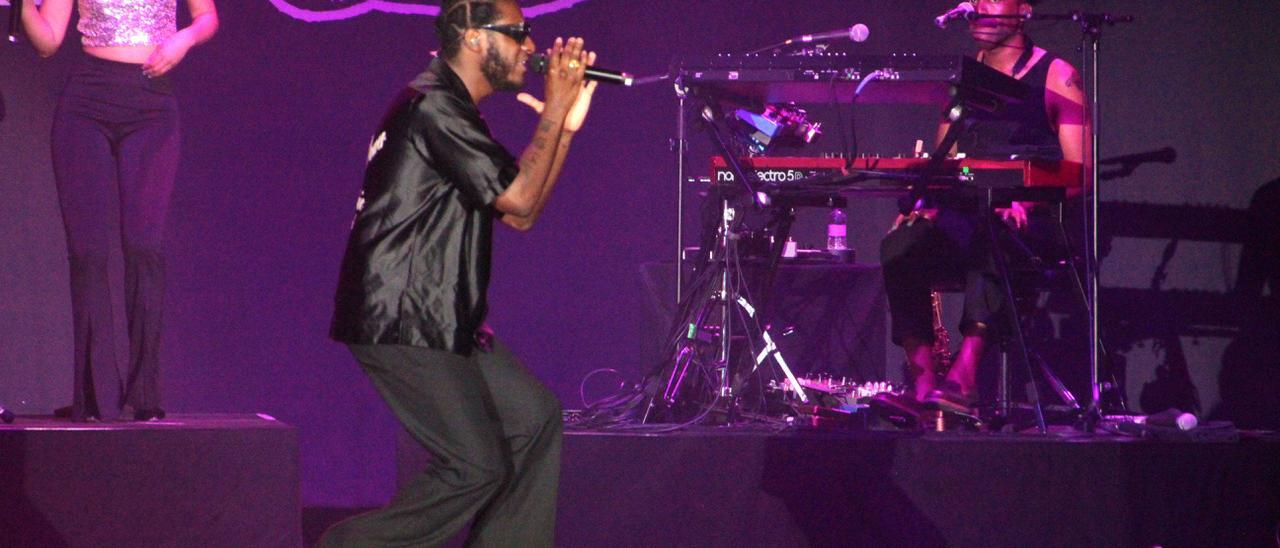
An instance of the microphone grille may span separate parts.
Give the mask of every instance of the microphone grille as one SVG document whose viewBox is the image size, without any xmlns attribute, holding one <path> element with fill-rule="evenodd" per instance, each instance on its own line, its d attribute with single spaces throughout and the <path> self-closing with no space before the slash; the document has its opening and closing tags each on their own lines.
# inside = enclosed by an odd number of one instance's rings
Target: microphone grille
<svg viewBox="0 0 1280 548">
<path fill-rule="evenodd" d="M 548 65 L 548 61 L 545 55 L 536 53 L 529 57 L 529 68 L 534 72 L 540 74 L 545 74 Z"/>
<path fill-rule="evenodd" d="M 860 43 L 866 41 L 869 36 L 869 28 L 864 24 L 859 23 L 850 28 L 849 32 L 849 36 L 852 41 Z"/>
</svg>

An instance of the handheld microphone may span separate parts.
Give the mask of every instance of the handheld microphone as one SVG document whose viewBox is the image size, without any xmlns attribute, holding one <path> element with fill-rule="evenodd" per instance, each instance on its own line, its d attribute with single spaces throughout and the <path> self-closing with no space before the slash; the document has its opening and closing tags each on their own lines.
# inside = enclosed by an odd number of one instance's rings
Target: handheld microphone
<svg viewBox="0 0 1280 548">
<path fill-rule="evenodd" d="M 598 81 L 604 83 L 614 84 L 626 86 L 632 86 L 634 82 L 634 76 L 629 73 L 609 70 L 591 66 L 587 66 L 585 74 L 586 79 Z M 530 57 L 529 64 L 529 68 L 535 72 L 541 74 L 545 74 L 548 69 L 549 62 L 545 55 L 541 54 L 534 54 Z"/>
<path fill-rule="evenodd" d="M 840 39 L 848 39 L 854 42 L 862 43 L 869 37 L 869 28 L 864 24 L 858 23 L 846 29 L 840 29 L 817 34 L 803 35 L 785 41 L 783 45 L 790 45 L 797 42 L 801 43 L 818 42 Z"/>
<path fill-rule="evenodd" d="M 962 18 L 970 21 L 974 20 L 977 16 L 976 10 L 970 2 L 961 2 L 954 8 L 935 18 L 935 25 L 939 28 L 945 28 L 951 21 Z"/>
<path fill-rule="evenodd" d="M 9 0 L 10 7 L 8 21 L 8 26 L 7 37 L 10 42 L 17 43 L 21 28 L 22 13 L 25 0 Z"/>
</svg>

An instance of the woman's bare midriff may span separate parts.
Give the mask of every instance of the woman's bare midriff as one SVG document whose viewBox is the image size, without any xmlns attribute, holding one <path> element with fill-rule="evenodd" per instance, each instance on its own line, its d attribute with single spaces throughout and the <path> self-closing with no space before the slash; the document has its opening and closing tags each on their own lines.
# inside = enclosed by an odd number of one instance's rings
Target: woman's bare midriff
<svg viewBox="0 0 1280 548">
<path fill-rule="evenodd" d="M 156 47 L 155 45 L 146 45 L 144 46 L 118 46 L 98 47 L 84 46 L 83 49 L 86 53 L 94 57 L 116 62 L 136 64 L 140 65 L 146 62 Z"/>
</svg>

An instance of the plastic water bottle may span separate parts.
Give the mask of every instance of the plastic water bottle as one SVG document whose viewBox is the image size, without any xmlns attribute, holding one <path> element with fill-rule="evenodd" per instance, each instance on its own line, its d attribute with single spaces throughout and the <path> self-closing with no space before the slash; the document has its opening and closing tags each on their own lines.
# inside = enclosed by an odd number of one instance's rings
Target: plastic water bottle
<svg viewBox="0 0 1280 548">
<path fill-rule="evenodd" d="M 844 252 L 848 249 L 847 242 L 847 216 L 841 207 L 833 207 L 830 214 L 827 229 L 827 251 L 836 254 L 840 254 Z"/>
</svg>

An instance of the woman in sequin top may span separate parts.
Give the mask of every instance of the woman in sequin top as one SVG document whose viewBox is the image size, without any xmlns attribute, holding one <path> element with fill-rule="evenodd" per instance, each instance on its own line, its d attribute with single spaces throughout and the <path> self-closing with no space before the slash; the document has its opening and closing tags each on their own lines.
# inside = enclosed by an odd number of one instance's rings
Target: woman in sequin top
<svg viewBox="0 0 1280 548">
<path fill-rule="evenodd" d="M 174 68 L 192 47 L 210 39 L 217 32 L 218 20 L 214 0 L 186 0 L 192 19 L 192 24 L 178 31 L 176 27 L 176 0 L 45 0 L 37 10 L 33 0 L 18 0 L 25 2 L 23 17 L 24 31 L 39 54 L 44 57 L 52 56 L 60 47 L 65 37 L 74 4 L 78 4 L 80 20 L 76 28 L 82 35 L 82 48 L 90 56 L 117 62 L 140 65 L 145 74 L 152 77 L 162 76 Z"/>
<path fill-rule="evenodd" d="M 24 1 L 22 23 L 26 34 L 41 57 L 53 56 L 65 39 L 74 6 L 78 12 L 83 56 L 64 87 L 55 113 L 51 142 L 54 175 L 67 241 L 70 272 L 74 346 L 73 405 L 54 411 L 77 421 L 101 420 L 106 412 L 117 413 L 126 420 L 162 420 L 159 391 L 159 347 L 163 312 L 165 267 L 162 237 L 178 164 L 180 140 L 178 108 L 169 75 L 193 47 L 212 38 L 219 25 L 213 0 L 185 0 L 192 17 L 191 25 L 177 29 L 177 0 L 45 0 L 37 10 L 33 0 Z M 108 258 L 118 241 L 125 261 L 124 299 L 130 352 L 127 368 L 117 367 Z"/>
</svg>

